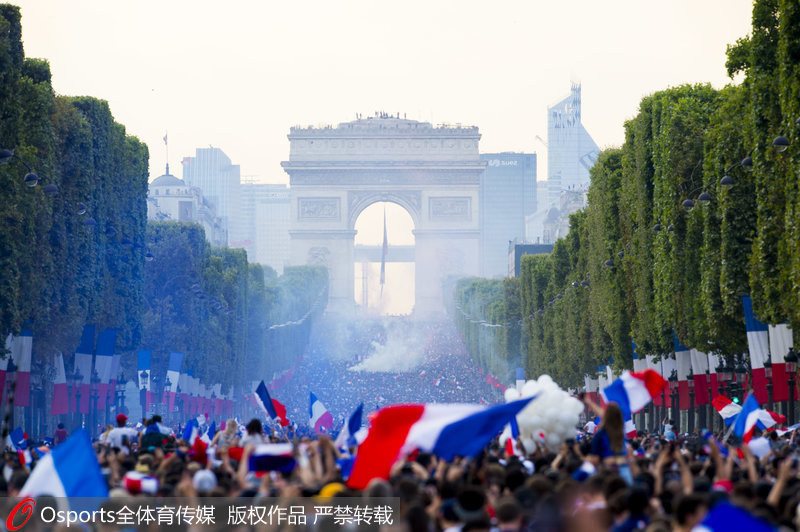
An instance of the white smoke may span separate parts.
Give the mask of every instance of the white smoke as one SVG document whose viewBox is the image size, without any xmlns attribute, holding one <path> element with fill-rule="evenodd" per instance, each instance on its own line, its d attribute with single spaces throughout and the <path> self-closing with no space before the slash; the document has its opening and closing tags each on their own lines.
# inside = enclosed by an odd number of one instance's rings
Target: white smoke
<svg viewBox="0 0 800 532">
<path fill-rule="evenodd" d="M 350 368 L 351 371 L 382 372 L 396 373 L 407 372 L 414 369 L 425 361 L 425 338 L 421 337 L 417 329 L 409 323 L 398 322 L 397 320 L 383 320 L 386 333 L 386 343 L 372 342 L 371 352 L 362 362 Z"/>
</svg>

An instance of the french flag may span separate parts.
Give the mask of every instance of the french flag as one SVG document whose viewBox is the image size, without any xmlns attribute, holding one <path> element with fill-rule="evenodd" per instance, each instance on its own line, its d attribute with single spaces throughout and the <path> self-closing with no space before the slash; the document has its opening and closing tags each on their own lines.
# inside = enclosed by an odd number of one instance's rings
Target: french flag
<svg viewBox="0 0 800 532">
<path fill-rule="evenodd" d="M 174 411 L 174 405 L 175 397 L 180 378 L 181 369 L 183 358 L 183 353 L 179 352 L 171 352 L 168 365 L 167 376 L 170 382 L 170 386 L 168 390 L 166 390 L 168 394 L 169 412 Z"/>
<path fill-rule="evenodd" d="M 772 386 L 773 401 L 785 401 L 789 399 L 789 393 L 788 380 L 785 365 L 785 356 L 788 354 L 789 348 L 793 347 L 792 329 L 785 324 L 769 325 L 768 330 L 769 345 L 772 365 Z"/>
<path fill-rule="evenodd" d="M 342 429 L 336 439 L 335 443 L 338 449 L 348 449 L 346 448 L 357 446 L 356 434 L 362 426 L 363 403 L 360 403 L 351 415 L 346 425 Z"/>
<path fill-rule="evenodd" d="M 723 419 L 727 427 L 730 426 L 734 421 L 742 409 L 741 405 L 734 403 L 727 397 L 719 395 L 712 400 L 713 406 Z"/>
<path fill-rule="evenodd" d="M 325 432 L 330 432 L 333 425 L 333 417 L 323 404 L 312 392 L 310 395 L 310 407 L 309 411 L 310 421 L 310 425 L 316 433 Z"/>
<path fill-rule="evenodd" d="M 694 348 L 690 350 L 691 364 L 693 376 L 695 397 L 695 406 L 700 406 L 709 404 L 709 386 L 707 377 L 707 373 L 709 368 L 707 354 Z"/>
<path fill-rule="evenodd" d="M 55 375 L 51 408 L 51 415 L 56 415 L 67 414 L 69 410 L 69 397 L 66 376 L 63 359 L 63 354 L 59 353 L 55 358 Z"/>
<path fill-rule="evenodd" d="M 288 426 L 290 423 L 286 416 L 286 409 L 285 405 L 270 397 L 265 384 L 262 379 L 255 392 L 255 398 L 260 407 L 273 419 L 279 418 L 282 427 Z"/>
<path fill-rule="evenodd" d="M 197 419 L 192 418 L 185 424 L 182 436 L 184 440 L 188 442 L 189 446 L 193 446 L 197 438 L 200 434 L 200 428 Z"/>
<path fill-rule="evenodd" d="M 151 367 L 151 351 L 147 350 L 139 350 L 137 354 L 137 378 L 138 378 L 140 394 L 144 394 L 145 409 L 149 410 L 152 402 L 151 389 L 150 369 Z M 76 352 L 76 357 L 78 356 Z"/>
<path fill-rule="evenodd" d="M 58 497 L 108 497 L 107 485 L 101 473 L 98 460 L 87 433 L 82 430 L 77 430 L 64 442 L 54 447 L 52 451 L 40 459 L 28 478 L 20 493 L 22 497 L 35 497 L 43 495 Z"/>
<path fill-rule="evenodd" d="M 758 426 L 760 415 L 759 417 L 760 406 L 754 394 L 750 394 L 746 399 L 739 414 L 734 422 L 734 433 L 743 439 L 744 443 L 748 443 L 752 439 L 754 430 Z"/>
<path fill-rule="evenodd" d="M 740 405 L 732 402 L 729 398 L 719 395 L 712 403 L 715 408 L 728 426 L 735 422 L 744 407 Z M 786 422 L 785 416 L 765 409 L 759 409 L 757 416 L 757 425 L 762 431 L 772 427 L 777 424 L 782 424 Z"/>
<path fill-rule="evenodd" d="M 256 446 L 249 458 L 248 463 L 249 470 L 254 472 L 275 471 L 289 473 L 294 469 L 296 462 L 294 456 L 294 448 L 292 443 L 278 443 L 276 444 L 261 444 Z"/>
<path fill-rule="evenodd" d="M 519 438 L 520 432 L 515 416 L 504 428 L 500 438 L 501 440 L 505 437 L 505 444 L 504 448 L 507 455 L 510 456 L 520 456 L 523 454 L 520 450 L 517 441 L 518 436 Z"/>
<path fill-rule="evenodd" d="M 768 331 L 767 326 L 756 318 L 753 310 L 752 301 L 749 295 L 743 295 L 742 299 L 750 358 L 752 370 L 752 388 L 758 402 L 762 404 L 768 402 L 766 370 L 764 364 L 769 355 L 768 338 Z"/>
<path fill-rule="evenodd" d="M 79 413 L 88 415 L 90 398 L 90 380 L 92 372 L 92 361 L 95 343 L 95 326 L 90 324 L 86 324 L 83 329 L 79 346 L 76 350 L 74 363 L 75 369 L 80 372 L 81 378 L 79 390 L 80 396 Z"/>
<path fill-rule="evenodd" d="M 376 412 L 371 419 L 371 427 L 366 438 L 359 448 L 350 478 L 347 483 L 350 488 L 363 490 L 373 478 L 388 479 L 392 465 L 397 459 L 406 457 L 415 449 L 432 453 L 445 460 L 452 460 L 456 455 L 474 457 L 536 396 L 487 408 L 479 405 L 465 404 L 416 404 L 388 406 Z"/>
<path fill-rule="evenodd" d="M 98 385 L 97 410 L 102 411 L 106 409 L 106 401 L 109 391 L 109 383 L 111 378 L 113 361 L 114 347 L 116 339 L 116 329 L 108 328 L 100 332 L 97 339 L 97 351 L 95 359 L 95 367 L 100 381 Z"/>
<path fill-rule="evenodd" d="M 32 330 L 22 328 L 20 336 L 14 336 L 12 353 L 16 367 L 16 382 L 14 398 L 14 406 L 30 406 L 30 381 L 32 346 Z"/>
<path fill-rule="evenodd" d="M 621 376 L 600 392 L 606 402 L 614 401 L 619 405 L 625 420 L 631 420 L 631 415 L 641 410 L 648 404 L 662 391 L 667 384 L 666 380 L 654 370 L 648 369 L 638 372 L 624 371 Z"/>
</svg>

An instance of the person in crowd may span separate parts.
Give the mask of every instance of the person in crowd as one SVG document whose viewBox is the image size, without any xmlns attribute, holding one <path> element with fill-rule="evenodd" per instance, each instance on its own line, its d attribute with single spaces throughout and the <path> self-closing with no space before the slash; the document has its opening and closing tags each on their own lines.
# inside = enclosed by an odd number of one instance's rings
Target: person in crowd
<svg viewBox="0 0 800 532">
<path fill-rule="evenodd" d="M 211 443 L 212 447 L 217 445 L 227 447 L 235 447 L 239 446 L 238 422 L 233 418 L 227 420 L 226 425 L 224 430 L 216 433 Z"/>
<path fill-rule="evenodd" d="M 118 448 L 127 454 L 129 451 L 130 445 L 134 440 L 139 438 L 139 432 L 135 429 L 127 426 L 128 417 L 124 414 L 121 413 L 116 416 L 117 427 L 113 428 L 108 434 L 105 441 L 110 448 Z"/>
<path fill-rule="evenodd" d="M 54 437 L 54 444 L 62 443 L 68 438 L 68 433 L 63 423 L 59 423 L 55 432 Z"/>
<path fill-rule="evenodd" d="M 263 444 L 268 442 L 267 439 L 263 433 L 263 425 L 259 419 L 253 418 L 246 426 L 247 434 L 241 439 L 240 444 L 242 446 Z"/>
</svg>

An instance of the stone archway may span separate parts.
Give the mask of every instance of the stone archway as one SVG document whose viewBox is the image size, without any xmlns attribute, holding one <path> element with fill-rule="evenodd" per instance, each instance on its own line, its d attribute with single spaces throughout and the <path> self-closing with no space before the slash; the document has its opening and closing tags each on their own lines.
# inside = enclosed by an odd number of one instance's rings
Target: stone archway
<svg viewBox="0 0 800 532">
<path fill-rule="evenodd" d="M 442 281 L 450 275 L 477 275 L 479 270 L 479 180 L 485 164 L 479 160 L 478 144 L 480 135 L 476 127 L 434 127 L 427 123 L 384 116 L 340 124 L 335 128 L 292 128 L 290 134 L 290 159 L 281 164 L 290 177 L 291 214 L 290 229 L 292 264 L 319 263 L 328 266 L 330 276 L 329 309 L 333 311 L 349 310 L 354 304 L 353 244 L 355 220 L 369 204 L 381 201 L 397 203 L 408 211 L 415 225 L 415 314 L 443 312 Z"/>
</svg>

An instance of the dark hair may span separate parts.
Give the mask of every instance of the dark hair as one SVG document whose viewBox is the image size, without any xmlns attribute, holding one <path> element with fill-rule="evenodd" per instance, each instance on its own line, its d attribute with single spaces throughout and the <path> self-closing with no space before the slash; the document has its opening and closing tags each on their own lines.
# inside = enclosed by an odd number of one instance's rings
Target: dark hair
<svg viewBox="0 0 800 532">
<path fill-rule="evenodd" d="M 603 417 L 602 424 L 609 438 L 611 450 L 617 453 L 623 453 L 623 447 L 624 436 L 623 429 L 624 425 L 622 412 L 618 404 L 612 401 L 607 404 Z"/>
<path fill-rule="evenodd" d="M 675 505 L 675 516 L 679 525 L 683 525 L 687 524 L 687 518 L 696 512 L 701 507 L 709 505 L 704 497 L 697 494 L 691 494 L 680 497 Z"/>
<path fill-rule="evenodd" d="M 58 429 L 64 429 L 64 425 L 63 423 L 59 423 L 57 426 Z"/>
<path fill-rule="evenodd" d="M 263 429 L 262 425 L 260 420 L 254 418 L 246 425 L 246 429 L 249 434 L 261 434 Z"/>
</svg>

